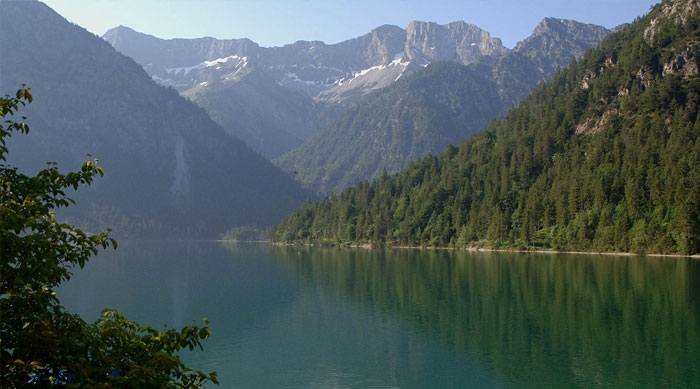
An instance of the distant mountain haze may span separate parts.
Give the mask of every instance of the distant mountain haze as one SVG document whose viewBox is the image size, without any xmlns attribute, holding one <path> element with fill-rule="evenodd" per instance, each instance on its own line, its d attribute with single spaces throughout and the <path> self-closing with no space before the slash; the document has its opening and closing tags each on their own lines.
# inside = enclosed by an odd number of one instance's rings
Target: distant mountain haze
<svg viewBox="0 0 700 389">
<path fill-rule="evenodd" d="M 1 1 L 0 6 L 0 83 L 3 93 L 13 93 L 23 82 L 32 88 L 34 102 L 21 110 L 31 127 L 30 135 L 14 135 L 9 145 L 9 163 L 25 170 L 38 170 L 47 161 L 56 161 L 63 171 L 78 169 L 88 152 L 99 159 L 106 175 L 75 194 L 79 204 L 60 213 L 92 232 L 112 227 L 119 236 L 215 236 L 235 225 L 269 226 L 302 203 L 308 195 L 289 177 L 238 139 L 227 134 L 209 116 L 206 111 L 180 96 L 175 90 L 157 85 L 143 69 L 131 59 L 119 53 L 102 39 L 67 21 L 44 4 L 33 1 Z"/>
<path fill-rule="evenodd" d="M 598 43 L 609 31 L 603 27 L 556 19 L 545 19 L 529 37 L 513 50 L 504 47 L 500 40 L 476 26 L 460 21 L 443 25 L 427 22 L 413 21 L 405 29 L 389 25 L 379 27 L 360 37 L 330 45 L 315 41 L 301 41 L 281 47 L 262 47 L 247 39 L 218 40 L 213 38 L 163 40 L 119 25 L 102 36 L 119 51 L 133 58 L 158 82 L 174 88 L 206 109 L 228 132 L 244 140 L 251 147 L 271 159 L 298 147 L 317 133 L 331 132 L 339 125 L 336 121 L 348 109 L 363 103 L 368 94 L 392 85 L 407 73 L 412 73 L 436 61 L 452 61 L 465 65 L 484 65 L 492 67 L 501 97 L 498 107 L 483 112 L 471 128 L 462 131 L 461 138 L 450 135 L 443 138 L 458 141 L 482 127 L 492 116 L 515 103 L 540 81 L 547 79 L 556 69 Z M 289 172 L 303 170 L 304 166 L 281 165 Z M 376 171 L 360 173 L 360 179 L 371 178 Z M 329 192 L 319 187 L 312 187 L 322 193 Z M 307 185 L 310 180 L 300 177 Z M 324 168 L 314 164 L 313 169 Z"/>
</svg>

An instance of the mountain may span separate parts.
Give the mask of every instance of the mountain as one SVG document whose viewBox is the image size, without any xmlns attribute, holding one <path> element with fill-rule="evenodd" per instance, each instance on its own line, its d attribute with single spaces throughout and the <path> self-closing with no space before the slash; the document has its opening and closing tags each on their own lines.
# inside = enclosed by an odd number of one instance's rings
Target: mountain
<svg viewBox="0 0 700 389">
<path fill-rule="evenodd" d="M 235 225 L 271 225 L 303 201 L 307 195 L 294 181 L 240 141 L 227 134 L 200 108 L 179 95 L 175 90 L 157 85 L 141 67 L 100 38 L 69 22 L 42 3 L 35 1 L 1 1 L 0 6 L 0 81 L 4 93 L 11 93 L 25 83 L 32 88 L 34 102 L 21 111 L 31 126 L 30 135 L 13 137 L 9 144 L 9 163 L 25 170 L 38 170 L 47 161 L 56 161 L 62 169 L 76 169 L 89 153 L 98 158 L 106 174 L 91 186 L 76 193 L 77 206 L 68 208 L 64 217 L 92 231 L 111 227 L 121 236 L 179 235 L 214 236 Z"/>
<path fill-rule="evenodd" d="M 339 119 L 328 128 L 300 147 L 274 160 L 274 163 L 293 174 L 304 187 L 312 188 L 323 195 L 338 192 L 362 180 L 379 178 L 385 172 L 394 173 L 403 169 L 409 162 L 443 149 L 449 144 L 459 142 L 484 127 L 490 119 L 499 115 L 503 109 L 498 92 L 498 85 L 491 79 L 488 67 L 482 65 L 469 67 L 453 62 L 437 62 L 413 74 L 407 75 L 393 85 L 371 96 L 363 103 L 344 112 Z"/>
<path fill-rule="evenodd" d="M 262 70 L 249 66 L 229 80 L 212 77 L 198 85 L 182 93 L 183 96 L 206 108 L 212 118 L 232 135 L 244 141 L 253 149 L 263 153 L 268 157 L 284 153 L 291 147 L 299 147 L 313 132 L 317 110 L 315 102 L 302 92 L 285 88 L 266 75 Z M 230 87 L 233 82 L 236 87 Z"/>
<path fill-rule="evenodd" d="M 569 65 L 574 58 L 581 58 L 588 49 L 596 47 L 612 31 L 600 26 L 562 19 L 544 18 L 536 27 L 531 35 L 517 44 L 513 50 L 499 59 L 492 69 L 493 76 L 500 87 L 501 93 L 509 107 L 517 104 L 523 98 L 540 82 L 550 80 L 552 75 L 559 69 Z"/>
<path fill-rule="evenodd" d="M 412 23 L 407 29 L 414 42 L 428 42 L 422 45 L 413 44 L 427 53 L 434 41 L 453 42 L 445 48 L 435 46 L 432 57 L 413 55 L 421 63 L 428 64 L 436 60 L 454 61 L 449 63 L 433 63 L 399 79 L 394 84 L 376 92 L 342 114 L 339 119 L 303 145 L 274 160 L 275 164 L 296 177 L 301 184 L 322 194 L 337 193 L 358 182 L 379 178 L 385 171 L 391 174 L 404 169 L 409 163 L 430 153 L 436 154 L 450 144 L 460 142 L 485 127 L 491 119 L 498 117 L 519 101 L 541 81 L 550 78 L 557 68 L 584 54 L 585 50 L 596 45 L 609 31 L 602 27 L 565 20 L 547 18 L 540 23 L 531 36 L 509 51 L 488 38 L 484 32 L 462 23 L 455 23 L 445 26 L 427 23 Z M 442 37 L 450 34 L 468 37 L 467 42 L 475 39 L 474 34 L 482 34 L 480 53 L 490 53 L 473 56 L 468 46 Z"/>
<path fill-rule="evenodd" d="M 281 47 L 262 47 L 247 39 L 218 40 L 213 38 L 163 40 L 122 26 L 111 29 L 102 37 L 119 51 L 140 63 L 153 79 L 162 85 L 172 87 L 204 108 L 229 133 L 244 140 L 249 146 L 266 156 L 274 158 L 298 146 L 323 129 L 341 114 L 346 107 L 353 105 L 369 93 L 392 84 L 405 73 L 419 69 L 434 61 L 452 60 L 465 64 L 492 64 L 509 51 L 501 42 L 476 26 L 461 22 L 444 25 L 422 22 L 413 22 L 405 29 L 385 24 L 360 37 L 331 45 L 316 41 L 301 41 Z"/>
<path fill-rule="evenodd" d="M 571 57 L 581 58 L 587 49 L 597 46 L 603 38 L 610 34 L 610 31 L 602 27 L 594 25 L 585 25 L 576 21 L 551 18 L 545 18 L 535 29 L 531 35 L 523 41 L 518 43 L 513 51 L 534 61 L 536 65 L 542 74 L 552 74 L 557 70 L 570 64 Z"/>
<path fill-rule="evenodd" d="M 305 206 L 282 221 L 272 234 L 275 241 L 350 244 L 376 243 L 393 245 L 469 247 L 548 248 L 563 250 L 625 251 L 691 254 L 700 252 L 700 41 L 700 1 L 665 0 L 642 18 L 605 39 L 598 49 L 587 51 L 583 58 L 558 72 L 550 83 L 542 84 L 518 106 L 477 135 L 434 156 L 425 157 L 393 177 L 385 175 L 372 183 L 362 183 L 326 200 Z"/>
<path fill-rule="evenodd" d="M 162 40 L 152 36 L 139 33 L 127 27 L 120 26 L 107 31 L 103 37 L 119 51 L 131 57 L 159 82 L 183 92 L 204 82 L 209 75 L 224 79 L 239 70 L 252 65 L 264 70 L 275 81 L 287 87 L 306 92 L 310 97 L 379 70 L 399 63 L 413 63 L 420 66 L 439 60 L 454 60 L 465 64 L 491 62 L 508 51 L 497 38 L 491 38 L 489 34 L 475 26 L 462 22 L 455 22 L 442 26 L 434 23 L 412 22 L 406 30 L 385 24 L 360 37 L 330 45 L 317 41 L 300 41 L 280 47 L 262 47 L 247 39 L 219 40 L 212 38 Z M 344 98 L 333 99 L 326 97 L 318 100 L 338 102 Z"/>
</svg>

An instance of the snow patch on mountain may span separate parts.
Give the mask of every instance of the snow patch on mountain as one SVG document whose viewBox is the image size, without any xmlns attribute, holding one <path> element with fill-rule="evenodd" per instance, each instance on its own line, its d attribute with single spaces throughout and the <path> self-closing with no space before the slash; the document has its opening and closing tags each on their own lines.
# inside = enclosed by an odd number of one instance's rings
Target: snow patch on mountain
<svg viewBox="0 0 700 389">
<path fill-rule="evenodd" d="M 380 72 L 391 67 L 400 66 L 404 68 L 402 71 L 410 64 L 410 61 L 402 62 L 402 53 L 400 57 L 398 54 L 392 62 L 385 64 L 373 66 L 353 73 L 351 78 L 347 79 L 339 79 L 337 83 L 338 86 L 342 85 L 345 83 L 349 83 L 353 81 L 370 73 Z"/>
<path fill-rule="evenodd" d="M 173 83 L 171 79 L 168 79 L 162 78 L 156 75 L 152 75 L 151 78 L 152 79 L 159 84 L 165 86 L 169 86 Z"/>
<path fill-rule="evenodd" d="M 243 66 L 247 65 L 248 58 L 244 56 L 245 57 L 240 57 L 236 55 L 232 55 L 227 57 L 215 59 L 216 60 L 202 62 L 193 66 L 187 67 L 164 68 L 168 74 L 180 75 L 181 72 L 183 76 L 186 75 L 193 70 L 202 69 L 215 66 L 224 63 L 226 63 L 230 60 L 237 60 L 240 62 L 236 65 Z M 217 69 L 221 69 L 218 66 Z"/>
<path fill-rule="evenodd" d="M 288 72 L 285 75 L 287 79 L 302 83 L 306 85 L 315 86 L 319 82 L 315 81 L 312 81 L 300 79 L 296 73 Z"/>
</svg>

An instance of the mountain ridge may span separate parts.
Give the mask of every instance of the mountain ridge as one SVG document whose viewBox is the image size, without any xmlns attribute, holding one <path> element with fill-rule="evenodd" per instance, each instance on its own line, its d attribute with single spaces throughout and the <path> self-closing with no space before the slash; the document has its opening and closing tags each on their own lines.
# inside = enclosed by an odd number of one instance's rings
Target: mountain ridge
<svg viewBox="0 0 700 389">
<path fill-rule="evenodd" d="M 285 142 L 289 135 L 298 140 L 305 141 L 323 129 L 325 124 L 333 121 L 343 108 L 355 105 L 369 93 L 389 86 L 405 74 L 419 69 L 434 61 L 452 60 L 465 64 L 494 64 L 513 51 L 504 47 L 499 39 L 474 25 L 461 21 L 440 25 L 436 23 L 413 21 L 405 29 L 390 25 L 380 26 L 361 36 L 329 45 L 319 41 L 301 41 L 277 47 L 262 47 L 246 38 L 227 40 L 207 38 L 165 40 L 137 32 L 126 27 L 111 29 L 103 37 L 119 51 L 135 59 L 160 84 L 173 87 L 205 107 L 228 132 L 239 137 L 256 150 L 272 159 L 299 145 L 297 141 Z M 269 93 L 279 96 L 280 105 L 267 105 L 265 109 L 275 115 L 279 112 L 296 112 L 299 117 L 311 119 L 305 122 L 278 123 L 262 126 L 252 120 L 232 126 L 236 119 L 219 106 L 207 106 L 208 99 L 198 100 L 199 96 L 212 95 L 206 89 L 216 81 L 230 91 L 238 88 L 236 82 L 245 77 L 247 67 L 253 66 L 290 93 L 286 98 L 262 84 L 259 88 L 262 94 Z M 252 111 L 258 109 L 240 97 L 230 102 Z M 308 101 L 300 106 L 290 101 L 301 98 Z M 582 29 L 590 26 L 578 23 Z"/>
</svg>

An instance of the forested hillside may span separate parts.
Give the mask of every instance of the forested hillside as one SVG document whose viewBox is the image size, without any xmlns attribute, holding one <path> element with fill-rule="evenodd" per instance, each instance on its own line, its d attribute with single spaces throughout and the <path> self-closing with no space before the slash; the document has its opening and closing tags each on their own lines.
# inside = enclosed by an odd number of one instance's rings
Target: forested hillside
<svg viewBox="0 0 700 389">
<path fill-rule="evenodd" d="M 362 243 L 459 247 L 478 246 L 673 253 L 700 253 L 700 121 L 698 117 L 700 82 L 698 75 L 700 2 L 675 0 L 657 5 L 649 14 L 604 40 L 598 49 L 588 51 L 582 59 L 557 73 L 551 83 L 542 84 L 520 105 L 472 139 L 414 163 L 404 173 L 355 186 L 327 200 L 307 205 L 289 216 L 272 232 L 275 241 L 343 244 Z"/>
</svg>

